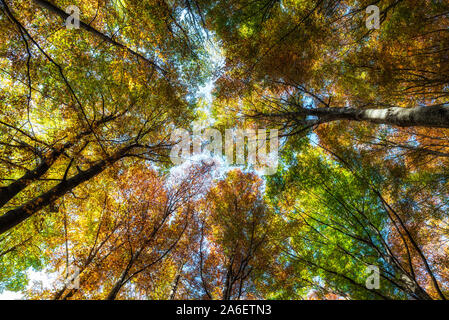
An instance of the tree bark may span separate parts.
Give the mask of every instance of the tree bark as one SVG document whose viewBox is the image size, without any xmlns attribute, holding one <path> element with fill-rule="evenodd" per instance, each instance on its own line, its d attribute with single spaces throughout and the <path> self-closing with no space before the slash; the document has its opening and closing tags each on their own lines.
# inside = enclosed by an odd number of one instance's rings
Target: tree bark
<svg viewBox="0 0 449 320">
<path fill-rule="evenodd" d="M 119 292 L 123 285 L 128 272 L 128 269 L 124 271 L 117 282 L 116 282 L 111 290 L 105 300 L 115 300 Z"/>
<path fill-rule="evenodd" d="M 172 287 L 169 300 L 174 300 L 177 292 L 178 286 L 181 276 L 182 275 L 178 272 L 176 276 L 173 284 Z"/>
<path fill-rule="evenodd" d="M 430 106 L 428 107 L 417 107 L 409 108 L 393 107 L 382 109 L 364 109 L 327 107 L 325 108 L 313 108 L 315 109 L 301 108 L 296 114 L 303 116 L 315 116 L 319 118 L 318 123 L 325 123 L 339 120 L 362 121 L 379 124 L 384 124 L 403 127 L 408 127 L 417 126 L 439 128 L 449 128 L 449 106 Z"/>
<path fill-rule="evenodd" d="M 28 171 L 21 177 L 11 183 L 7 186 L 0 188 L 0 208 L 2 207 L 23 190 L 32 183 L 45 175 L 48 170 L 65 151 L 74 146 L 76 142 L 78 142 L 85 136 L 89 135 L 92 131 L 88 130 L 80 133 L 73 139 L 65 143 L 59 148 L 55 148 L 46 156 L 41 158 L 41 162 L 33 169 Z M 117 118 L 119 116 L 107 116 L 98 121 L 94 121 L 91 125 L 91 128 L 96 128 Z"/>
<path fill-rule="evenodd" d="M 0 189 L 0 208 L 4 206 L 7 203 L 19 193 L 26 188 L 29 184 L 43 176 L 53 164 L 57 160 L 64 150 L 71 146 L 71 144 L 66 144 L 64 147 L 58 150 L 55 150 L 38 165 L 32 170 L 27 172 L 21 177 L 7 186 Z"/>
<path fill-rule="evenodd" d="M 69 191 L 86 181 L 94 177 L 103 171 L 111 165 L 123 157 L 132 147 L 127 147 L 120 150 L 108 159 L 103 160 L 87 169 L 89 170 L 83 171 L 68 179 L 61 182 L 46 192 L 17 208 L 11 210 L 0 216 L 0 234 L 4 233 L 28 218 L 46 206 L 52 203 Z"/>
</svg>

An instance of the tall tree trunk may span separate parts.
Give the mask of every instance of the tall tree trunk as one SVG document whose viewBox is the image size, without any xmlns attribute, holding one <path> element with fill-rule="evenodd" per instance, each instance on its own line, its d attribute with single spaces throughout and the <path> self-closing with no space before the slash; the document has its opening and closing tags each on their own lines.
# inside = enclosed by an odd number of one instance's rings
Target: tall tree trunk
<svg viewBox="0 0 449 320">
<path fill-rule="evenodd" d="M 174 300 L 176 295 L 178 286 L 181 276 L 179 272 L 178 272 L 175 278 L 174 283 L 171 290 L 170 297 L 169 299 L 172 300 Z"/>
<path fill-rule="evenodd" d="M 109 293 L 105 300 L 115 300 L 120 290 L 124 284 L 125 279 L 128 273 L 128 269 L 124 271 Z"/>
<path fill-rule="evenodd" d="M 318 118 L 317 123 L 324 123 L 339 120 L 364 121 L 372 123 L 383 124 L 405 127 L 420 126 L 424 127 L 445 128 L 449 128 L 449 106 L 431 106 L 427 107 L 418 107 L 408 108 L 394 107 L 382 109 L 364 109 L 327 107 L 325 108 L 315 108 L 311 109 L 305 108 L 300 108 L 295 114 L 299 116 L 314 116 Z"/>
<path fill-rule="evenodd" d="M 181 263 L 177 270 L 170 294 L 170 300 L 174 300 L 176 295 L 179 283 L 181 276 L 182 270 L 185 264 L 185 260 L 183 263 Z"/>
<path fill-rule="evenodd" d="M 52 203 L 69 191 L 73 189 L 82 183 L 94 177 L 103 171 L 111 165 L 123 157 L 132 147 L 125 147 L 109 158 L 101 161 L 87 170 L 83 171 L 68 179 L 61 182 L 46 192 L 31 200 L 19 207 L 11 210 L 0 216 L 0 235 L 17 225 L 48 205 Z"/>
<path fill-rule="evenodd" d="M 130 271 L 134 264 L 137 260 L 145 248 L 145 245 L 142 245 L 131 257 L 125 269 L 122 273 L 118 280 L 116 282 L 111 290 L 105 300 L 115 300 L 120 290 L 126 282 L 130 280 L 130 277 L 128 277 Z M 154 235 L 156 233 L 153 233 L 153 237 Z M 152 238 L 151 236 L 150 239 Z"/>
<path fill-rule="evenodd" d="M 55 148 L 47 155 L 41 159 L 41 163 L 37 165 L 34 169 L 28 171 L 21 177 L 11 183 L 7 186 L 0 188 L 0 208 L 2 207 L 29 185 L 35 181 L 41 178 L 63 153 L 73 146 L 85 136 L 89 135 L 91 132 L 90 130 L 79 133 L 74 139 L 65 143 L 59 148 Z M 91 125 L 92 128 L 96 128 L 117 118 L 119 116 L 107 116 L 98 121 L 94 121 Z"/>
<path fill-rule="evenodd" d="M 62 148 L 58 150 L 54 150 L 51 154 L 42 160 L 42 162 L 38 165 L 34 169 L 27 172 L 21 177 L 7 186 L 0 188 L 0 208 L 2 207 L 14 197 L 23 190 L 31 183 L 36 180 L 42 177 L 59 157 L 65 149 L 66 149 L 72 145 L 68 144 Z"/>
</svg>

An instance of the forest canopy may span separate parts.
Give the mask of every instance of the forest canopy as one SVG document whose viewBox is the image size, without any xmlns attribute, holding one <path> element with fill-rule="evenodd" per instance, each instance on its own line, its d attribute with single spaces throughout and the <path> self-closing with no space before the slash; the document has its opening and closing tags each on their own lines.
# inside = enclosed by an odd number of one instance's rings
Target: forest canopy
<svg viewBox="0 0 449 320">
<path fill-rule="evenodd" d="M 444 300 L 449 298 L 449 14 L 448 0 L 32 0 L 0 0 L 0 295 L 16 292 L 24 299 L 215 299 L 405 299 Z M 229 129 L 255 133 L 270 130 L 279 136 L 257 141 L 257 150 L 276 151 L 275 171 L 260 172 L 261 156 L 239 163 L 240 157 L 251 158 L 251 136 L 228 138 Z M 246 145 L 241 154 L 225 158 L 226 148 L 240 141 Z M 43 284 L 32 279 L 36 273 L 47 275 Z M 172 139 L 179 128 L 188 135 Z M 220 152 L 207 153 L 213 146 Z M 173 162 L 173 153 L 182 160 Z M 187 154 L 177 152 L 182 145 Z"/>
</svg>

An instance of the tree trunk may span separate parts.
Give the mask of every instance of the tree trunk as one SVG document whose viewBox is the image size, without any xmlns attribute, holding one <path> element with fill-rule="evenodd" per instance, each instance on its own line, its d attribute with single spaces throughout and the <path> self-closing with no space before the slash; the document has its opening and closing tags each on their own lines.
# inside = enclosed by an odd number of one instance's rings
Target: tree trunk
<svg viewBox="0 0 449 320">
<path fill-rule="evenodd" d="M 90 134 L 92 131 L 86 131 L 80 133 L 72 140 L 65 143 L 62 147 L 53 149 L 53 151 L 46 156 L 42 158 L 41 163 L 37 165 L 34 169 L 28 171 L 22 176 L 7 186 L 0 188 L 0 208 L 2 207 L 29 185 L 43 176 L 48 170 L 64 152 L 73 146 L 85 136 Z M 95 128 L 102 124 L 109 122 L 117 118 L 117 116 L 107 116 L 98 121 L 94 121 L 91 125 L 92 128 Z"/>
<path fill-rule="evenodd" d="M 119 292 L 123 285 L 123 282 L 127 274 L 127 272 L 124 272 L 119 279 L 115 284 L 109 293 L 105 300 L 115 300 Z"/>
<path fill-rule="evenodd" d="M 171 290 L 170 297 L 169 299 L 172 300 L 174 300 L 176 295 L 178 286 L 181 276 L 179 272 L 178 272 L 175 278 L 174 283 Z"/>
<path fill-rule="evenodd" d="M 122 149 L 108 159 L 103 160 L 97 164 L 92 166 L 88 170 L 83 171 L 68 179 L 61 182 L 46 192 L 17 208 L 11 210 L 0 216 L 0 235 L 17 225 L 48 205 L 52 203 L 69 191 L 73 189 L 82 183 L 96 176 L 118 160 L 122 158 L 131 147 L 127 147 Z"/>
<path fill-rule="evenodd" d="M 440 128 L 449 128 L 449 106 L 431 106 L 427 107 L 420 107 L 408 108 L 394 107 L 383 109 L 366 109 L 344 108 L 318 108 L 312 109 L 302 108 L 296 113 L 299 115 L 318 116 L 318 123 L 324 123 L 339 120 L 364 121 L 379 124 L 384 124 L 403 127 L 409 127 L 416 126 Z"/>
<path fill-rule="evenodd" d="M 13 182 L 9 185 L 0 189 L 0 208 L 2 207 L 14 197 L 23 190 L 31 183 L 44 175 L 56 160 L 57 160 L 64 150 L 71 146 L 71 144 L 68 144 L 59 150 L 55 150 L 38 165 L 32 170 L 27 172 L 20 178 Z"/>
</svg>

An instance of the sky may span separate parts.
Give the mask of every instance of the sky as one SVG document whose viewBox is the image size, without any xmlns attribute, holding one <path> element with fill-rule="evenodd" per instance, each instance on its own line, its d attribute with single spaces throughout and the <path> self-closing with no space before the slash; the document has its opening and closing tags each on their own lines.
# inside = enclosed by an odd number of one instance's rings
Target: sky
<svg viewBox="0 0 449 320">
<path fill-rule="evenodd" d="M 37 272 L 30 268 L 27 272 L 29 278 L 29 282 L 26 290 L 32 289 L 33 285 L 42 285 L 42 287 L 47 288 L 51 287 L 51 285 L 58 277 L 57 273 L 50 273 L 45 271 L 41 271 Z M 19 292 L 14 292 L 5 290 L 3 293 L 0 293 L 0 300 L 19 300 L 24 299 L 23 293 Z"/>
</svg>

